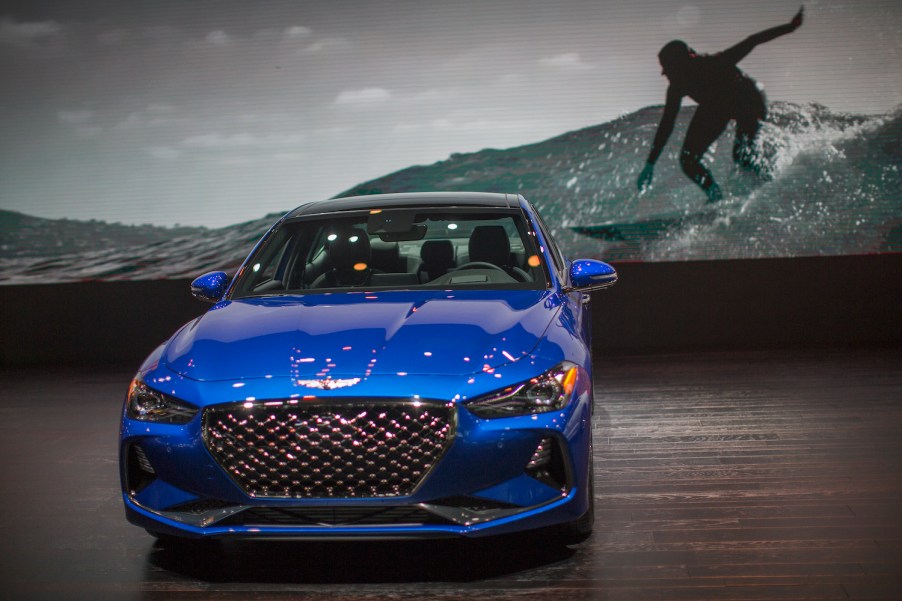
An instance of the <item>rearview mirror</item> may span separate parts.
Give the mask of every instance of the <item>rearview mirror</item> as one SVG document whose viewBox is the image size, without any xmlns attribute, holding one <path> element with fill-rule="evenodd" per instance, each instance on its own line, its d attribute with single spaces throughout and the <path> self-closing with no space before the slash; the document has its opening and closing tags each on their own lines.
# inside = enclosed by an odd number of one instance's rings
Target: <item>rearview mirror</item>
<svg viewBox="0 0 902 601">
<path fill-rule="evenodd" d="M 191 292 L 194 297 L 201 301 L 215 303 L 221 299 L 227 289 L 231 279 L 225 272 L 218 271 L 207 273 L 195 279 L 191 284 Z"/>
<path fill-rule="evenodd" d="M 616 283 L 618 278 L 616 270 L 610 265 L 602 261 L 587 259 L 582 259 L 572 262 L 570 269 L 570 273 L 571 287 L 566 291 L 575 290 L 588 291 L 610 287 Z"/>
<path fill-rule="evenodd" d="M 367 234 L 376 235 L 384 242 L 392 242 L 414 241 L 423 239 L 427 232 L 427 225 L 420 223 L 414 223 L 416 215 L 410 212 L 389 210 L 390 211 L 374 210 L 367 219 Z"/>
</svg>

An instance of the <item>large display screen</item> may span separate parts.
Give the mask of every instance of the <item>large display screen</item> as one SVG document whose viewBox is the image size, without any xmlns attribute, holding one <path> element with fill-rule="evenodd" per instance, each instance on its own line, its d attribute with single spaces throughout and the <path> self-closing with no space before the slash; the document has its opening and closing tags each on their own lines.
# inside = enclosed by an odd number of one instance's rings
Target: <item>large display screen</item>
<svg viewBox="0 0 902 601">
<path fill-rule="evenodd" d="M 569 256 L 638 261 L 675 261 L 899 252 L 902 245 L 902 5 L 893 0 L 817 0 L 800 8 L 796 0 L 761 3 L 733 0 L 687 2 L 471 0 L 440 3 L 399 0 L 296 1 L 197 0 L 55 2 L 36 0 L 6 2 L 0 10 L 0 132 L 0 283 L 193 276 L 207 269 L 235 267 L 277 216 L 309 200 L 382 192 L 473 190 L 522 193 L 540 209 Z"/>
</svg>

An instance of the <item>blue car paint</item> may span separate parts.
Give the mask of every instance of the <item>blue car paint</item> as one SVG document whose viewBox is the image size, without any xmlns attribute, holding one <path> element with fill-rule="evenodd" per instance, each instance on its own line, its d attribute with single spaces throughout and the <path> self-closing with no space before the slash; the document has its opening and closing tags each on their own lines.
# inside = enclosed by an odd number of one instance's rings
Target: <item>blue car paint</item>
<svg viewBox="0 0 902 601">
<path fill-rule="evenodd" d="M 544 306 L 549 291 L 513 290 L 500 299 L 495 291 L 453 291 L 428 290 L 333 294 L 243 299 L 225 302 L 175 335 L 164 356 L 165 363 L 180 375 L 203 381 L 281 376 L 314 377 L 396 373 L 467 374 L 488 365 L 493 368 L 529 354 L 554 318 L 554 312 Z"/>
<path fill-rule="evenodd" d="M 123 498 L 129 520 L 156 532 L 192 537 L 211 536 L 337 537 L 484 536 L 559 524 L 577 519 L 587 511 L 591 439 L 592 391 L 588 312 L 582 302 L 585 291 L 564 292 L 570 274 L 550 269 L 548 290 L 403 290 L 222 300 L 202 316 L 184 326 L 147 358 L 138 373 L 148 386 L 199 408 L 243 400 L 298 398 L 319 401 L 352 397 L 380 399 L 417 398 L 455 403 L 458 408 L 456 436 L 437 466 L 411 495 L 401 498 L 338 499 L 250 498 L 214 460 L 201 439 L 201 411 L 186 425 L 171 425 L 130 419 L 123 411 L 121 430 Z M 259 506 L 339 506 L 418 504 L 463 494 L 519 506 L 524 510 L 483 523 L 451 526 L 269 527 L 199 527 L 172 519 L 167 510 L 186 501 L 208 499 Z M 581 367 L 569 404 L 557 412 L 482 420 L 467 409 L 467 401 L 528 380 L 566 360 Z M 523 469 L 540 440 L 550 436 L 561 441 L 571 473 L 569 489 L 563 492 L 524 474 Z M 134 496 L 126 490 L 125 449 L 137 441 L 157 471 L 158 479 Z M 309 390 L 301 382 L 322 377 L 360 379 L 351 389 Z M 519 200 L 550 266 L 549 245 L 527 202 Z"/>
</svg>

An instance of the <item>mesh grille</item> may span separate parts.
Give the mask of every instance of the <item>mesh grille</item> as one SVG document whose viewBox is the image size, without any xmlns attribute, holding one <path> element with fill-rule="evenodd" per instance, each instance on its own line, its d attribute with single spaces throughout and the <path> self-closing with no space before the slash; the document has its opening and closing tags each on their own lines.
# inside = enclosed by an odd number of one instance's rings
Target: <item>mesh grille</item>
<svg viewBox="0 0 902 601">
<path fill-rule="evenodd" d="M 406 401 L 373 403 L 349 402 L 323 404 L 291 401 L 238 403 L 207 408 L 204 413 L 203 431 L 206 447 L 220 465 L 248 495 L 255 497 L 330 498 L 391 497 L 410 495 L 441 457 L 454 434 L 454 409 L 452 404 Z"/>
</svg>

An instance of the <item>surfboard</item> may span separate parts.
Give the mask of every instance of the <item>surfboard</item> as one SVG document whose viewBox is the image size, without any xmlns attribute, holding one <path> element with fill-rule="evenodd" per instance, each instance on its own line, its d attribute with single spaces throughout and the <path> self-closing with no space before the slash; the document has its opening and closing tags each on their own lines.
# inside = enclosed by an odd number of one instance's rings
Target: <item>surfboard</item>
<svg viewBox="0 0 902 601">
<path fill-rule="evenodd" d="M 570 229 L 576 233 L 593 238 L 611 241 L 644 241 L 658 239 L 667 232 L 674 229 L 696 224 L 705 224 L 713 222 L 718 214 L 714 207 L 707 207 L 701 210 L 686 212 L 676 212 L 654 215 L 633 221 L 625 222 L 619 222 L 611 221 L 597 224 L 570 226 Z"/>
</svg>

